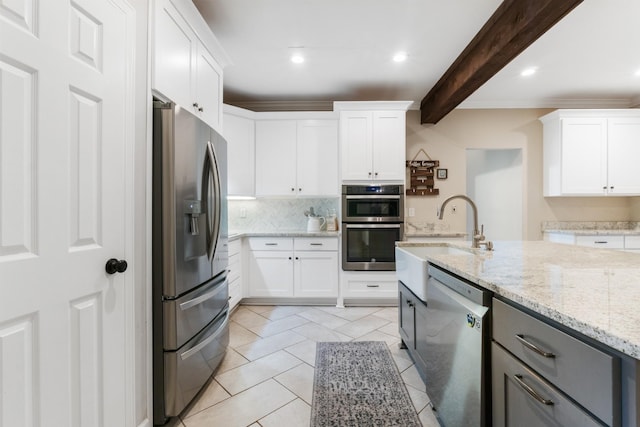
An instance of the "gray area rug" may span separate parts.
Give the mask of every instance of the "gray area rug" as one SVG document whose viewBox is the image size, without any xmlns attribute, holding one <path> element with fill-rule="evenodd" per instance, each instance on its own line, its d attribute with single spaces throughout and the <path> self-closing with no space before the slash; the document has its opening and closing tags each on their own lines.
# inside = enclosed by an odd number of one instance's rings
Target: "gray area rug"
<svg viewBox="0 0 640 427">
<path fill-rule="evenodd" d="M 421 425 L 406 388 L 389 350 L 385 342 L 375 341 L 361 342 L 317 342 L 315 373 L 311 415 L 311 427 L 338 426 L 342 427 L 387 426 L 420 427 Z"/>
</svg>

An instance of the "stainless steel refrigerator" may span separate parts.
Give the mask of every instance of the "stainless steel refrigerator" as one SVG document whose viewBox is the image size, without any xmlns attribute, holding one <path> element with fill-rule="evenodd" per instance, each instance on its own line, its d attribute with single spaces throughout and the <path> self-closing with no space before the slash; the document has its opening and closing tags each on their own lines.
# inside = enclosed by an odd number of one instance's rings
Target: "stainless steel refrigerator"
<svg viewBox="0 0 640 427">
<path fill-rule="evenodd" d="M 209 379 L 223 358 L 229 341 L 228 322 L 229 313 L 227 272 L 228 260 L 228 241 L 226 195 L 226 143 L 223 137 L 190 112 L 173 103 L 153 101 L 153 192 L 152 196 L 153 220 L 152 228 L 153 274 L 152 294 L 153 328 L 153 368 L 154 424 L 163 424 L 181 412 Z"/>
</svg>

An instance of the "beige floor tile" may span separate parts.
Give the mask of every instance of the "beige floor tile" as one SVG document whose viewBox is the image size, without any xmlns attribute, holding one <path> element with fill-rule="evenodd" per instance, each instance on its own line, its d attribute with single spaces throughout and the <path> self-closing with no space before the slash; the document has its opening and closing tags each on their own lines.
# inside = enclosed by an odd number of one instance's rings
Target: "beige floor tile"
<svg viewBox="0 0 640 427">
<path fill-rule="evenodd" d="M 375 316 L 383 318 L 392 322 L 398 322 L 398 308 L 396 307 L 386 307 L 372 314 Z"/>
<path fill-rule="evenodd" d="M 264 356 L 275 352 L 295 344 L 304 340 L 305 337 L 292 331 L 286 331 L 278 334 L 255 341 L 249 344 L 243 345 L 235 348 L 236 351 L 249 360 L 255 360 Z"/>
<path fill-rule="evenodd" d="M 308 427 L 310 424 L 311 407 L 306 403 L 300 399 L 296 399 L 259 421 L 262 427 Z"/>
<path fill-rule="evenodd" d="M 392 353 L 392 356 L 396 365 L 398 368 L 399 372 L 403 372 L 414 364 L 413 361 L 412 361 L 400 356 L 398 356 Z"/>
<path fill-rule="evenodd" d="M 346 335 L 340 333 L 333 330 L 317 324 L 313 323 L 308 323 L 292 330 L 310 340 L 318 342 L 329 341 L 350 341 L 353 339 Z"/>
<path fill-rule="evenodd" d="M 319 307 L 317 308 L 325 312 L 342 318 L 349 321 L 354 321 L 362 318 L 376 312 L 380 310 L 380 307 L 342 307 L 329 306 L 325 307 Z"/>
<path fill-rule="evenodd" d="M 234 395 L 246 389 L 284 372 L 304 362 L 284 351 L 279 352 L 269 355 L 255 361 L 215 376 L 215 380 L 227 390 L 230 394 Z"/>
<path fill-rule="evenodd" d="M 412 362 L 411 356 L 410 356 L 408 351 L 409 350 L 400 348 L 399 343 L 398 342 L 398 345 L 391 345 L 390 344 L 389 349 L 394 357 L 400 357 Z"/>
<path fill-rule="evenodd" d="M 314 368 L 304 363 L 303 363 L 273 378 L 310 405 L 312 403 L 314 376 Z"/>
<path fill-rule="evenodd" d="M 162 426 L 165 427 L 184 427 L 184 425 L 182 421 L 179 417 L 172 417 L 167 423 Z"/>
<path fill-rule="evenodd" d="M 397 322 L 391 322 L 377 329 L 379 330 L 379 331 L 397 338 L 400 338 L 399 329 L 399 327 Z"/>
<path fill-rule="evenodd" d="M 245 364 L 249 362 L 249 360 L 245 358 L 234 350 L 232 347 L 228 347 L 224 358 L 221 363 L 217 369 L 216 374 L 219 374 L 229 370 Z"/>
<path fill-rule="evenodd" d="M 276 320 L 300 313 L 305 311 L 309 309 L 309 306 L 271 306 L 259 314 L 271 320 Z"/>
<path fill-rule="evenodd" d="M 256 327 L 260 327 L 270 322 L 268 319 L 254 312 L 243 306 L 241 306 L 233 314 L 231 319 L 236 323 L 250 330 Z"/>
<path fill-rule="evenodd" d="M 238 308 L 243 307 L 254 312 L 258 314 L 261 314 L 267 312 L 272 309 L 273 309 L 274 306 L 270 305 L 247 305 L 243 304 Z"/>
<path fill-rule="evenodd" d="M 344 325 L 334 329 L 339 332 L 354 338 L 357 338 L 372 332 L 389 323 L 387 320 L 373 316 L 367 316 Z"/>
<path fill-rule="evenodd" d="M 309 365 L 315 367 L 316 354 L 316 350 L 317 342 L 310 340 L 306 340 L 284 349 Z"/>
<path fill-rule="evenodd" d="M 377 330 L 373 330 L 375 331 L 370 332 L 355 339 L 355 341 L 382 341 L 386 342 L 389 347 L 396 345 L 400 342 L 400 339 L 387 334 L 381 332 Z"/>
<path fill-rule="evenodd" d="M 185 427 L 210 427 L 214 426 L 235 427 L 245 427 L 270 414 L 295 399 L 295 395 L 273 380 L 271 379 L 262 383 L 196 414 L 184 420 Z"/>
<path fill-rule="evenodd" d="M 424 390 L 424 385 L 421 389 L 417 389 L 410 385 L 406 385 L 406 387 L 412 402 L 417 412 L 421 411 L 429 404 L 430 400 L 427 394 Z"/>
<path fill-rule="evenodd" d="M 345 319 L 328 313 L 316 308 L 311 308 L 309 309 L 298 314 L 298 315 L 323 326 L 330 329 L 334 329 L 349 323 L 349 321 Z"/>
<path fill-rule="evenodd" d="M 426 406 L 418 415 L 419 419 L 424 427 L 440 427 L 440 425 L 436 418 L 430 405 Z"/>
<path fill-rule="evenodd" d="M 235 322 L 231 321 L 229 324 L 229 346 L 234 348 L 239 346 L 253 342 L 260 339 L 259 336 L 240 325 Z"/>
<path fill-rule="evenodd" d="M 309 322 L 310 321 L 302 317 L 296 315 L 292 315 L 287 317 L 276 320 L 270 321 L 264 325 L 248 328 L 253 332 L 262 337 L 266 337 L 277 334 L 284 331 L 289 330 L 296 327 Z"/>
<path fill-rule="evenodd" d="M 193 402 L 181 416 L 184 419 L 189 417 L 232 396 L 214 379 L 209 383 L 200 395 L 196 397 Z"/>
<path fill-rule="evenodd" d="M 425 386 L 423 381 L 414 365 L 402 372 L 401 376 L 403 380 L 406 384 L 415 388 L 419 390 L 424 390 Z"/>
</svg>

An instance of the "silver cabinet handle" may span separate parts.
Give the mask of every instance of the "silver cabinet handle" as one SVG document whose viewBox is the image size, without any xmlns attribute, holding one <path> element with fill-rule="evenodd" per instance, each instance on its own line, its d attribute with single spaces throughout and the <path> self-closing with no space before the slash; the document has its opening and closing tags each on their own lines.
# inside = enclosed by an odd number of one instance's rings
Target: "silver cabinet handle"
<svg viewBox="0 0 640 427">
<path fill-rule="evenodd" d="M 322 243 L 310 243 L 311 246 L 321 246 L 324 244 Z"/>
<path fill-rule="evenodd" d="M 377 288 L 381 285 L 377 284 L 367 284 L 366 286 L 369 288 Z"/>
<path fill-rule="evenodd" d="M 514 374 L 514 378 L 518 384 L 522 388 L 537 401 L 545 405 L 554 405 L 553 401 L 549 399 L 546 399 L 543 397 L 531 387 L 524 382 L 522 375 L 518 374 Z"/>
<path fill-rule="evenodd" d="M 265 243 L 265 246 L 276 246 L 279 244 L 277 243 Z"/>
<path fill-rule="evenodd" d="M 595 244 L 606 244 L 609 242 L 607 241 L 594 241 Z"/>
<path fill-rule="evenodd" d="M 525 346 L 535 352 L 547 358 L 555 358 L 555 354 L 554 353 L 545 351 L 541 349 L 535 345 L 526 340 L 522 334 L 517 334 L 515 335 L 518 341 L 519 341 Z"/>
</svg>

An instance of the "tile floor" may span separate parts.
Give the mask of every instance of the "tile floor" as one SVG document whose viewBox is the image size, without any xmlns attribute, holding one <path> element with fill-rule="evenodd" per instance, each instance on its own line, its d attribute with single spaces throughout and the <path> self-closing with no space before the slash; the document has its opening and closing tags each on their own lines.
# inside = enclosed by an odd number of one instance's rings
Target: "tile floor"
<svg viewBox="0 0 640 427">
<path fill-rule="evenodd" d="M 181 416 L 172 423 L 176 427 L 210 427 L 214 426 L 235 427 L 299 427 L 309 426 L 314 372 L 316 341 L 347 341 L 378 340 L 387 342 L 424 427 L 438 426 L 430 408 L 429 399 L 424 390 L 424 386 L 406 351 L 399 349 L 399 339 L 396 307 L 354 307 L 340 308 L 325 306 L 259 306 L 243 305 L 237 308 L 232 315 L 230 325 L 230 345 L 225 357 L 213 379 Z"/>
</svg>

